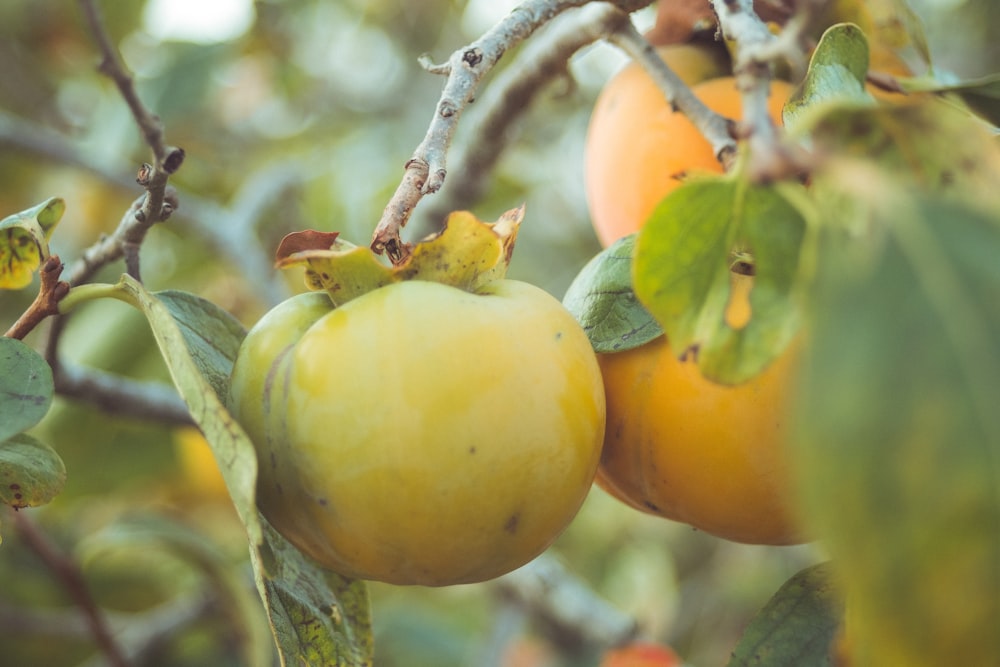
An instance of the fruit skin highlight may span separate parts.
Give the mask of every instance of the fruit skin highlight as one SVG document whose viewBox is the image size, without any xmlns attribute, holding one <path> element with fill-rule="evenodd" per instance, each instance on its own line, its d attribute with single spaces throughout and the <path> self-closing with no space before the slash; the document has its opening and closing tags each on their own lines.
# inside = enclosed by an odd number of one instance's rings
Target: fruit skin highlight
<svg viewBox="0 0 1000 667">
<path fill-rule="evenodd" d="M 682 112 L 672 110 L 662 92 L 640 65 L 631 63 L 611 80 L 602 91 L 594 107 L 585 144 L 585 187 L 592 223 L 602 246 L 607 247 L 617 239 L 639 230 L 659 202 L 682 183 L 684 178 L 696 173 L 722 173 L 722 167 L 708 142 Z M 733 77 L 726 76 L 703 81 L 692 88 L 697 97 L 714 111 L 728 118 L 739 119 L 742 115 L 740 95 Z M 793 86 L 785 81 L 771 80 L 769 111 L 775 123 L 781 123 L 781 109 L 793 91 Z"/>
<path fill-rule="evenodd" d="M 433 282 L 407 281 L 379 288 L 332 311 L 307 294 L 289 300 L 264 317 L 247 336 L 233 370 L 230 406 L 257 447 L 259 462 L 258 503 L 266 518 L 290 541 L 321 564 L 347 576 L 399 584 L 444 585 L 486 580 L 515 569 L 543 551 L 574 517 L 591 486 L 599 458 L 605 419 L 603 387 L 596 358 L 582 329 L 558 301 L 539 288 L 515 281 L 497 280 L 474 294 Z"/>
<path fill-rule="evenodd" d="M 717 384 L 704 379 L 693 359 L 678 360 L 664 335 L 652 341 L 628 351 L 599 355 L 607 400 L 607 426 L 603 453 L 596 483 L 615 497 L 638 510 L 688 524 L 716 536 L 743 543 L 785 545 L 804 541 L 791 505 L 790 472 L 783 446 L 788 425 L 785 413 L 796 365 L 794 344 L 758 376 L 736 387 Z M 749 320 L 749 294 L 753 278 L 733 273 L 733 295 L 726 317 L 733 325 Z"/>
</svg>

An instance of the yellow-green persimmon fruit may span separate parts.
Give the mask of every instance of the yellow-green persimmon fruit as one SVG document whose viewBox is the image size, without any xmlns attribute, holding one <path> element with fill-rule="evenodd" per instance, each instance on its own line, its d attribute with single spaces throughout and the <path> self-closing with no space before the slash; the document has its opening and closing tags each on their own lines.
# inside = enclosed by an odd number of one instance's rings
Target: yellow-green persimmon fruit
<svg viewBox="0 0 1000 667">
<path fill-rule="evenodd" d="M 268 313 L 249 333 L 236 360 L 230 391 L 230 408 L 254 441 L 259 459 L 258 503 L 266 518 L 290 541 L 322 565 L 348 576 L 400 584 L 443 585 L 487 580 L 521 566 L 543 551 L 574 517 L 591 486 L 599 459 L 605 421 L 605 402 L 599 366 L 585 333 L 557 300 L 539 288 L 518 281 L 498 280 L 473 293 L 434 282 L 409 281 L 378 288 L 333 310 L 313 294 L 296 296 Z"/>
</svg>

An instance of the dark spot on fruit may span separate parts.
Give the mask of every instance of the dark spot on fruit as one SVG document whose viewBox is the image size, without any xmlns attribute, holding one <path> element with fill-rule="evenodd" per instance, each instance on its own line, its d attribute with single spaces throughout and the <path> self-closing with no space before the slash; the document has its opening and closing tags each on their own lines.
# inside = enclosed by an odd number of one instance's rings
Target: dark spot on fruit
<svg viewBox="0 0 1000 667">
<path fill-rule="evenodd" d="M 20 500 L 23 498 L 22 494 L 18 493 L 15 493 L 14 496 L 15 500 Z"/>
<path fill-rule="evenodd" d="M 470 455 L 474 455 L 477 451 L 477 448 L 474 446 L 470 446 L 468 452 L 469 450 Z"/>
<path fill-rule="evenodd" d="M 644 500 L 643 503 L 647 508 L 655 512 L 660 512 L 660 508 L 655 504 L 647 500 Z"/>
<path fill-rule="evenodd" d="M 328 500 L 325 498 L 318 498 L 317 501 L 320 506 L 326 507 L 328 504 Z"/>
<path fill-rule="evenodd" d="M 562 338 L 563 334 L 563 332 L 559 331 L 560 332 L 556 332 L 555 338 L 556 340 L 560 340 Z"/>
<path fill-rule="evenodd" d="M 519 522 L 519 514 L 515 513 L 510 516 L 504 525 L 504 530 L 510 534 L 514 535 L 517 531 Z"/>
<path fill-rule="evenodd" d="M 8 487 L 12 490 L 16 491 L 20 489 L 20 485 L 16 483 L 13 483 Z"/>
</svg>

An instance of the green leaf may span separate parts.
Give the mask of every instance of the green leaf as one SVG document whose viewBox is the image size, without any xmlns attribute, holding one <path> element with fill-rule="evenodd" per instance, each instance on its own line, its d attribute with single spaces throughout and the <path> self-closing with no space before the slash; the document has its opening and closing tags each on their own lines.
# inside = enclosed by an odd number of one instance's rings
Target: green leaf
<svg viewBox="0 0 1000 667">
<path fill-rule="evenodd" d="M 211 302 L 186 292 L 169 290 L 156 293 L 156 297 L 167 307 L 180 329 L 192 359 L 204 378 L 208 381 L 221 401 L 225 402 L 228 389 L 228 379 L 246 331 L 239 321 L 226 311 Z"/>
<path fill-rule="evenodd" d="M 49 255 L 48 242 L 54 228 L 61 218 L 65 209 L 65 202 L 59 198 L 51 198 L 25 211 L 7 217 L 0 221 L 0 289 L 19 289 L 30 284 L 34 272 Z"/>
<path fill-rule="evenodd" d="M 841 598 L 835 589 L 829 564 L 823 563 L 802 570 L 786 582 L 751 621 L 733 652 L 728 667 L 828 667 L 832 665 L 831 645 L 840 627 L 843 615 Z"/>
<path fill-rule="evenodd" d="M 730 178 L 706 178 L 688 182 L 664 198 L 638 235 L 634 264 L 634 288 L 639 299 L 661 324 L 676 355 L 697 354 L 698 366 L 707 379 L 733 385 L 755 376 L 785 349 L 798 328 L 799 316 L 795 292 L 800 271 L 800 259 L 806 238 L 806 222 L 788 188 L 748 186 Z M 749 297 L 750 321 L 729 324 L 726 313 L 732 286 L 739 284 L 730 270 L 735 264 L 751 261 L 755 272 Z"/>
<path fill-rule="evenodd" d="M 956 83 L 943 83 L 929 77 L 908 79 L 899 82 L 907 92 L 953 93 L 959 97 L 976 113 L 994 125 L 1000 125 L 1000 72 L 980 78 Z"/>
<path fill-rule="evenodd" d="M 32 507 L 46 504 L 62 491 L 66 477 L 64 462 L 52 448 L 29 435 L 22 433 L 0 442 L 0 502 L 16 508 Z"/>
<path fill-rule="evenodd" d="M 252 560 L 260 594 L 265 604 L 282 665 L 300 665 L 300 656 L 312 655 L 316 645 L 333 646 L 341 661 L 327 664 L 349 667 L 371 664 L 370 623 L 366 592 L 361 600 L 357 591 L 365 588 L 364 582 L 352 582 L 319 568 L 265 524 L 255 505 L 257 462 L 252 442 L 224 406 L 229 374 L 244 331 L 212 303 L 195 296 L 170 291 L 162 297 L 148 293 L 139 282 L 126 275 L 119 282 L 120 297 L 136 306 L 146 316 L 175 385 L 211 445 L 236 508 L 250 539 Z M 324 601 L 319 607 L 304 605 L 289 615 L 287 599 L 309 599 L 313 596 Z M 341 614 L 332 630 L 329 624 L 334 610 Z"/>
<path fill-rule="evenodd" d="M 632 234 L 616 241 L 613 245 L 599 253 L 586 264 L 569 287 L 563 299 L 563 304 L 582 326 L 596 352 L 601 353 L 622 351 L 637 347 L 662 335 L 662 328 L 637 299 L 632 288 L 632 259 L 636 236 Z"/>
<path fill-rule="evenodd" d="M 954 665 L 1000 664 L 1000 493 L 1000 345 L 1000 226 L 996 209 L 982 210 L 969 203 L 909 189 L 894 190 L 881 184 L 876 196 L 859 187 L 847 195 L 876 197 L 871 235 L 851 242 L 834 233 L 825 235 L 818 283 L 792 453 L 797 466 L 803 507 L 846 586 L 850 637 L 859 664 Z"/>
<path fill-rule="evenodd" d="M 784 125 L 793 131 L 804 116 L 821 104 L 833 102 L 840 104 L 849 103 L 856 105 L 869 106 L 874 105 L 874 98 L 866 91 L 865 86 L 869 63 L 869 51 L 866 37 L 859 26 L 849 23 L 842 23 L 829 27 L 821 38 L 813 54 L 803 83 L 786 104 L 782 112 Z"/>
<path fill-rule="evenodd" d="M 282 663 L 311 667 L 371 665 L 373 651 L 367 585 L 361 581 L 348 579 L 333 572 L 319 568 L 279 534 L 261 516 L 266 544 L 252 553 L 258 585 L 270 611 L 275 636 L 284 659 Z"/>
<path fill-rule="evenodd" d="M 0 441 L 28 429 L 40 421 L 47 413 L 51 404 L 54 392 L 53 378 L 51 369 L 45 360 L 29 346 L 16 339 L 0 337 Z"/>
</svg>

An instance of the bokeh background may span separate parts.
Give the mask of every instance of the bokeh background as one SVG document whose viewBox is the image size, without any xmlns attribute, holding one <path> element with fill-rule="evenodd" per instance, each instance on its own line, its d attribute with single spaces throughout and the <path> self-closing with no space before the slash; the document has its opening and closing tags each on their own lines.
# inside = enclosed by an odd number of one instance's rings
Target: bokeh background
<svg viewBox="0 0 1000 667">
<path fill-rule="evenodd" d="M 152 0 L 100 3 L 106 25 L 134 74 L 143 100 L 165 123 L 167 142 L 184 148 L 188 158 L 173 179 L 181 207 L 169 221 L 154 228 L 142 250 L 143 275 L 149 287 L 185 289 L 215 301 L 249 325 L 278 300 L 303 289 L 300 273 L 277 276 L 266 261 L 284 233 L 306 228 L 334 231 L 365 245 L 433 113 L 444 79 L 421 70 L 416 59 L 426 52 L 436 63 L 478 37 L 516 4 L 510 0 Z M 52 505 L 32 512 L 60 547 L 81 559 L 97 599 L 114 621 L 142 630 L 132 637 L 150 665 L 236 665 L 237 623 L 219 602 L 223 584 L 219 569 L 242 573 L 249 591 L 245 538 L 216 481 L 207 449 L 186 429 L 115 416 L 77 401 L 58 399 L 38 435 L 58 449 L 69 469 L 66 490 Z M 97 52 L 76 3 L 52 0 L 6 0 L 0 4 L 0 218 L 53 196 L 64 197 L 68 209 L 53 238 L 53 249 L 69 264 L 103 234 L 111 233 L 139 191 L 134 172 L 150 156 L 112 82 L 97 72 Z M 671 645 L 692 665 L 722 665 L 749 618 L 790 575 L 823 557 L 811 547 L 777 548 L 736 545 L 632 511 L 595 488 L 577 519 L 553 547 L 552 554 L 607 602 L 638 620 L 645 636 Z M 624 58 L 608 45 L 596 45 L 580 52 L 508 131 L 507 146 L 484 194 L 469 206 L 487 221 L 524 202 L 528 207 L 510 275 L 540 285 L 558 297 L 599 246 L 589 224 L 582 175 L 584 136 L 594 97 Z M 597 664 L 598 652 L 577 638 L 562 636 L 528 611 L 510 603 L 490 584 L 435 590 L 391 587 L 372 585 L 377 665 L 409 667 L 463 665 L 536 667 Z M 100 664 L 68 596 L 8 528 L 0 527 L 0 663 L 57 665 Z M 61 347 L 66 358 L 141 379 L 169 380 L 142 319 L 123 305 L 90 304 L 71 319 Z M 924 17 L 940 77 L 968 78 L 998 71 L 997 10 L 991 1 L 920 0 L 911 4 Z M 406 234 L 411 238 L 435 229 L 441 220 L 432 196 L 420 205 Z M 10 324 L 34 296 L 31 290 L 0 293 L 0 317 Z M 471 105 L 456 136 L 456 145 L 475 151 L 474 118 L 486 110 Z M 652 25 L 652 9 L 635 14 L 640 28 Z M 113 264 L 96 279 L 114 281 L 122 266 Z M 505 56 L 500 69 L 516 64 L 520 49 Z M 41 346 L 43 330 L 30 335 L 26 342 Z"/>
</svg>

